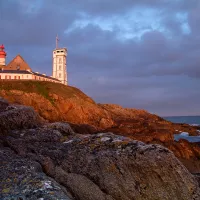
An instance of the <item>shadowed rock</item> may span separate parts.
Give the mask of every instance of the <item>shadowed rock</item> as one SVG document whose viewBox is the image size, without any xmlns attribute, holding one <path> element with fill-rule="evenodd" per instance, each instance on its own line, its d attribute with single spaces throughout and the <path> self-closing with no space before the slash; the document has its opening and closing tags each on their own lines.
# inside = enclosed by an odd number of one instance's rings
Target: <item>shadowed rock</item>
<svg viewBox="0 0 200 200">
<path fill-rule="evenodd" d="M 48 130 L 50 141 L 47 137 L 47 129 L 38 131 L 39 130 L 26 130 L 27 134 L 19 134 L 15 131 L 15 139 L 11 136 L 7 138 L 7 144 L 19 154 L 29 158 L 41 164 L 45 173 L 55 179 L 59 183 L 66 187 L 73 195 L 77 199 L 83 200 L 98 199 L 106 200 L 113 199 L 117 200 L 142 199 L 146 199 L 150 200 L 159 199 L 165 200 L 194 199 L 199 200 L 200 196 L 198 184 L 194 178 L 180 162 L 175 157 L 171 151 L 159 145 L 147 145 L 141 142 L 135 141 L 125 137 L 115 135 L 111 133 L 105 133 L 94 135 L 81 135 L 77 134 L 68 138 L 63 143 L 57 132 L 51 132 Z M 31 140 L 32 135 L 40 140 Z M 56 137 L 52 137 L 54 133 Z"/>
<path fill-rule="evenodd" d="M 54 180 L 51 178 L 46 176 L 42 171 L 42 169 L 39 163 L 32 161 L 28 159 L 25 159 L 15 154 L 14 152 L 7 148 L 2 148 L 0 151 L 0 161 L 1 159 L 0 169 L 1 173 L 0 174 L 0 200 L 10 200 L 14 199 L 19 200 L 34 200 L 39 199 L 58 200 L 56 199 L 68 200 L 72 199 L 65 189 Z"/>
<path fill-rule="evenodd" d="M 44 125 L 44 127 L 57 130 L 63 135 L 65 136 L 69 135 L 73 135 L 75 134 L 73 130 L 69 124 L 68 123 L 60 122 L 56 122 L 52 123 Z"/>
<path fill-rule="evenodd" d="M 5 110 L 8 106 L 9 105 L 8 101 L 7 101 L 4 99 L 0 97 L 0 112 L 6 111 Z"/>
<path fill-rule="evenodd" d="M 21 106 L 8 106 L 9 109 L 5 110 L 4 112 L 0 112 L 0 134 L 3 133 L 5 133 L 10 130 L 28 128 L 35 127 L 40 123 L 40 119 L 39 117 L 31 107 Z"/>
<path fill-rule="evenodd" d="M 97 184 L 105 195 L 104 200 L 111 197 L 116 200 L 141 199 L 146 199 L 150 200 L 159 199 L 175 199 L 199 199 L 200 197 L 198 185 L 192 175 L 182 165 L 169 150 L 158 145 L 146 145 L 141 142 L 134 141 L 128 138 L 117 136 L 110 133 L 106 134 L 99 134 L 86 137 L 76 138 L 69 143 L 65 143 L 63 149 L 67 158 L 62 160 L 61 166 L 63 171 L 74 174 L 78 174 L 90 180 L 86 180 L 83 188 L 87 191 L 87 183 L 92 180 L 94 188 Z M 69 175 L 55 170 L 55 176 L 57 181 L 59 181 L 59 177 L 66 177 L 66 182 L 61 183 L 74 190 L 78 185 L 79 177 L 74 176 L 74 181 L 68 181 Z M 76 191 L 76 195 L 80 192 Z M 86 200 L 90 198 L 82 198 Z M 93 194 L 95 199 L 95 194 Z"/>
</svg>

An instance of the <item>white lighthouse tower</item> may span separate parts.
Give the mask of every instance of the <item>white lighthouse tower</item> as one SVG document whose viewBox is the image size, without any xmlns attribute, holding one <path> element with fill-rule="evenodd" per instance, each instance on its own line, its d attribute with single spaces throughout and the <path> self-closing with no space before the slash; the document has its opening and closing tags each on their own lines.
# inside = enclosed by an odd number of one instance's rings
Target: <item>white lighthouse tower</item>
<svg viewBox="0 0 200 200">
<path fill-rule="evenodd" d="M 4 50 L 5 48 L 3 44 L 1 45 L 0 46 L 0 66 L 5 66 L 6 64 L 6 52 Z"/>
<path fill-rule="evenodd" d="M 67 66 L 66 62 L 67 52 L 67 48 L 58 48 L 58 42 L 59 40 L 57 35 L 56 40 L 56 48 L 53 52 L 53 78 L 55 78 L 59 80 L 64 84 L 66 85 L 68 84 L 67 75 Z"/>
</svg>

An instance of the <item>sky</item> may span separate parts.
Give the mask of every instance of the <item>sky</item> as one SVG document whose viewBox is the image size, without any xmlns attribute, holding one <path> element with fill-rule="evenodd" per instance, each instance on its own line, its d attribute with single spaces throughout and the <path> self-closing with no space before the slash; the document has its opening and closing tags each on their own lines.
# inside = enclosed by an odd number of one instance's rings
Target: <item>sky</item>
<svg viewBox="0 0 200 200">
<path fill-rule="evenodd" d="M 52 52 L 55 48 L 56 35 L 60 36 L 59 47 L 68 47 L 67 66 L 69 85 L 77 87 L 97 102 L 118 104 L 124 107 L 131 108 L 143 109 L 161 116 L 200 115 L 200 20 L 200 0 L 55 0 L 0 0 L 0 43 L 4 43 L 7 53 L 7 63 L 13 59 L 17 54 L 21 55 L 33 70 L 50 75 L 52 74 Z"/>
</svg>

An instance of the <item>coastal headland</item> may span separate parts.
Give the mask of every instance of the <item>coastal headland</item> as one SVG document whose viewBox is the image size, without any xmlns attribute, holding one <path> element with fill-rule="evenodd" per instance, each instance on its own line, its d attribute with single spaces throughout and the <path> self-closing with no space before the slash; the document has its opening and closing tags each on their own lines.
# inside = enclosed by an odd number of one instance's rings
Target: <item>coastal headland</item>
<svg viewBox="0 0 200 200">
<path fill-rule="evenodd" d="M 31 81 L 1 81 L 0 88 L 0 133 L 0 139 L 1 177 L 1 198 L 18 197 L 22 199 L 44 198 L 51 199 L 100 199 L 104 200 L 114 199 L 118 200 L 123 199 L 169 199 L 200 199 L 199 182 L 199 175 L 193 175 L 200 173 L 200 148 L 198 143 L 190 143 L 186 140 L 174 141 L 174 133 L 187 132 L 191 135 L 198 135 L 200 128 L 184 124 L 175 124 L 142 110 L 124 108 L 118 105 L 97 103 L 77 88 L 55 83 Z"/>
</svg>

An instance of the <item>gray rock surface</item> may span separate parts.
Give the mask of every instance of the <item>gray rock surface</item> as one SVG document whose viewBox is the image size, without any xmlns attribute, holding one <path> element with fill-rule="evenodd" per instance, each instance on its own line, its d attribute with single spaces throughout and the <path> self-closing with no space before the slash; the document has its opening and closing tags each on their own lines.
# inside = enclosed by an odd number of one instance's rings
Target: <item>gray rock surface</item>
<svg viewBox="0 0 200 200">
<path fill-rule="evenodd" d="M 98 185 L 102 192 L 107 195 L 105 199 L 110 196 L 114 199 L 120 200 L 139 199 L 146 199 L 151 200 L 160 199 L 165 200 L 170 199 L 200 199 L 199 190 L 198 186 L 192 175 L 187 170 L 175 157 L 169 150 L 158 145 L 146 145 L 141 142 L 131 140 L 127 138 L 118 136 L 108 133 L 89 136 L 85 138 L 75 139 L 69 143 L 65 144 L 64 150 L 68 159 L 64 159 L 60 165 L 63 170 L 75 174 L 80 174 L 91 181 L 96 185 Z M 71 187 L 71 181 L 69 184 L 66 180 L 66 186 Z M 73 187 L 76 188 L 76 180 L 73 184 Z M 83 184 L 87 190 L 87 184 Z M 58 174 L 56 171 L 55 176 Z"/>
<path fill-rule="evenodd" d="M 68 194 L 66 190 L 54 180 L 46 175 L 42 172 L 42 168 L 40 164 L 34 161 L 29 160 L 17 155 L 13 151 L 8 148 L 0 148 L 0 161 L 1 159 L 0 169 L 1 173 L 0 174 L 0 199 L 3 200 L 39 200 L 37 199 L 44 200 L 55 200 L 60 199 L 65 200 L 69 200 L 72 198 Z"/>
<path fill-rule="evenodd" d="M 6 110 L 1 109 L 0 114 L 0 129 L 1 133 L 5 133 L 11 130 L 18 129 L 22 129 L 34 127 L 38 126 L 40 123 L 40 118 L 31 107 L 23 106 L 8 106 L 7 105 Z"/>
<path fill-rule="evenodd" d="M 93 135 L 84 135 L 75 133 L 67 123 L 57 123 L 41 125 L 36 114 L 29 108 L 25 107 L 22 107 L 0 112 L 0 128 L 5 127 L 6 135 L 0 130 L 0 189 L 1 199 L 19 198 L 32 200 L 39 199 L 49 200 L 54 199 L 101 200 L 188 200 L 200 200 L 200 192 L 198 182 L 191 173 L 179 162 L 171 151 L 159 145 L 149 145 L 110 133 L 101 133 Z M 6 119 L 9 115 L 10 119 Z"/>
<path fill-rule="evenodd" d="M 0 112 L 1 112 L 5 111 L 9 104 L 8 101 L 0 97 Z"/>
<path fill-rule="evenodd" d="M 69 124 L 64 122 L 53 122 L 55 123 L 46 124 L 42 127 L 47 128 L 58 130 L 63 136 L 71 135 L 74 135 L 75 134 L 73 130 Z"/>
</svg>

